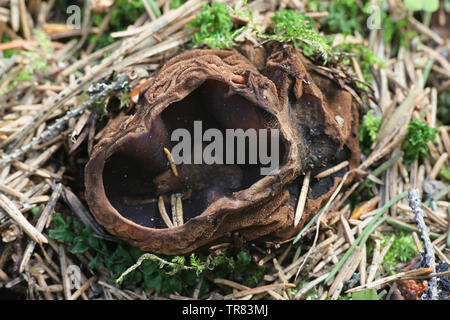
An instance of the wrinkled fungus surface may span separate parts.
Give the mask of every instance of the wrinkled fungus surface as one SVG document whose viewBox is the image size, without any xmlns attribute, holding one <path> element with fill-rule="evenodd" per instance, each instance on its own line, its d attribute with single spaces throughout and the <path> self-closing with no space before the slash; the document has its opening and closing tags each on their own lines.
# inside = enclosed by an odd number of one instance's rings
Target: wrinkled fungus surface
<svg viewBox="0 0 450 320">
<path fill-rule="evenodd" d="M 284 240 L 296 233 L 327 200 L 345 172 L 359 164 L 359 152 L 357 131 L 358 117 L 357 108 L 349 93 L 341 89 L 333 82 L 314 73 L 308 61 L 293 48 L 272 43 L 254 50 L 243 44 L 238 51 L 210 50 L 189 50 L 169 60 L 150 82 L 133 115 L 118 117 L 108 124 L 105 134 L 96 146 L 85 169 L 86 199 L 93 215 L 109 232 L 145 250 L 168 254 L 183 254 L 219 240 L 230 238 L 237 232 L 241 238 L 247 241 L 267 236 Z M 236 158 L 240 151 L 236 149 L 233 164 L 192 164 L 186 163 L 177 165 L 178 177 L 173 172 L 163 148 L 171 150 L 177 142 L 170 138 L 176 129 L 185 129 L 193 137 L 196 132 L 195 125 L 200 120 L 203 130 L 216 129 L 225 135 L 227 129 L 266 129 L 269 137 L 272 130 L 278 130 L 279 167 L 268 175 L 261 174 L 262 160 L 240 163 Z M 311 177 L 345 160 L 349 160 L 349 166 L 323 179 L 311 179 L 310 191 L 301 223 L 294 228 L 293 222 L 296 203 L 304 174 L 311 170 Z M 174 193 L 182 199 L 184 225 L 168 228 L 158 209 L 158 198 L 162 196 L 169 215 Z M 271 143 L 269 139 L 261 142 L 271 151 Z M 244 148 L 247 155 L 251 154 L 248 143 Z M 194 138 L 190 145 L 195 150 Z M 209 143 L 199 146 L 204 149 Z"/>
</svg>

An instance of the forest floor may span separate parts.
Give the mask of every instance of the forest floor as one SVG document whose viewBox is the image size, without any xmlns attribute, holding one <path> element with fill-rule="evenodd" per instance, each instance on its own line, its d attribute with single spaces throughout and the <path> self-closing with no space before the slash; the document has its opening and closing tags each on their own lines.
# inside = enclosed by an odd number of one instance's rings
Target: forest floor
<svg viewBox="0 0 450 320">
<path fill-rule="evenodd" d="M 400 299 L 448 299 L 450 264 L 450 161 L 450 1 L 321 1 L 315 0 L 227 1 L 212 5 L 203 0 L 88 0 L 70 4 L 63 0 L 0 0 L 0 299 L 268 299 L 283 300 L 306 299 L 362 299 L 371 300 Z M 327 204 L 304 228 L 297 237 L 280 243 L 256 241 L 237 247 L 225 242 L 186 256 L 151 255 L 135 265 L 144 252 L 112 237 L 94 223 L 83 195 L 83 171 L 93 146 L 103 134 L 105 125 L 122 111 L 131 112 L 139 97 L 141 82 L 155 74 L 170 57 L 196 46 L 230 48 L 241 41 L 253 41 L 255 45 L 267 41 L 291 42 L 308 57 L 328 70 L 343 70 L 357 89 L 352 92 L 360 102 L 360 135 L 361 163 L 358 179 L 348 186 L 340 186 Z M 419 207 L 412 206 L 407 193 L 412 189 L 418 189 Z M 119 75 L 125 75 L 134 86 L 127 85 Z M 136 269 L 120 278 L 134 264 Z"/>
</svg>

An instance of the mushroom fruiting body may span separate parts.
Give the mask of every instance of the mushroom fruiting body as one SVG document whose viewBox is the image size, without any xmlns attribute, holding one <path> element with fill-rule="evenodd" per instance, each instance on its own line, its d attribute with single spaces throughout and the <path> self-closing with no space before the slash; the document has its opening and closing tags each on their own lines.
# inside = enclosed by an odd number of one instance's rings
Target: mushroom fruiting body
<svg viewBox="0 0 450 320">
<path fill-rule="evenodd" d="M 246 241 L 269 235 L 281 239 L 291 237 L 330 196 L 343 174 L 359 164 L 358 131 L 358 112 L 351 95 L 329 80 L 315 74 L 309 67 L 309 63 L 293 47 L 270 44 L 263 48 L 251 51 L 243 45 L 238 51 L 212 50 L 190 50 L 170 59 L 160 70 L 137 105 L 134 115 L 119 117 L 109 124 L 104 135 L 95 147 L 85 170 L 86 199 L 93 215 L 111 233 L 145 250 L 166 254 L 184 254 L 223 238 L 231 238 L 236 231 Z M 173 173 L 163 148 L 171 150 L 176 143 L 171 139 L 175 130 L 182 128 L 195 136 L 195 124 L 200 121 L 205 129 L 216 129 L 224 134 L 229 129 L 277 131 L 279 166 L 268 175 L 261 174 L 261 170 L 266 164 L 259 160 L 255 163 L 199 164 L 185 163 L 177 166 L 178 176 Z M 312 176 L 345 160 L 349 161 L 349 166 L 323 179 L 311 179 L 309 195 L 301 223 L 294 227 L 294 212 L 302 177 L 308 171 L 312 171 Z M 166 209 L 172 205 L 175 197 L 182 203 L 184 224 L 167 229 L 158 207 L 158 199 L 163 199 Z M 268 150 L 272 142 L 266 140 Z"/>
</svg>

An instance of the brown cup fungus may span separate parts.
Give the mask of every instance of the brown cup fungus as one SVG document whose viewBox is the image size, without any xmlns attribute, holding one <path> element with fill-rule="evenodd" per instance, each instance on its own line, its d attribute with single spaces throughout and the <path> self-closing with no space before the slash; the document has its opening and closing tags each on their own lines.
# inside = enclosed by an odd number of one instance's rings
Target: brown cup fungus
<svg viewBox="0 0 450 320">
<path fill-rule="evenodd" d="M 337 84 L 313 72 L 310 63 L 293 48 L 273 43 L 257 49 L 241 46 L 238 51 L 212 50 L 203 49 L 187 51 L 169 60 L 160 70 L 137 105 L 134 115 L 119 117 L 109 124 L 105 134 L 95 147 L 85 170 L 86 197 L 90 210 L 98 221 L 112 234 L 144 250 L 166 254 L 184 254 L 208 244 L 229 239 L 237 235 L 246 242 L 265 236 L 280 240 L 292 237 L 328 199 L 345 173 L 358 165 L 359 159 L 357 106 L 349 93 L 339 88 Z M 182 128 L 194 136 L 195 126 L 200 120 L 204 131 L 213 128 L 225 134 L 227 129 L 266 129 L 268 134 L 276 130 L 278 134 L 279 167 L 267 175 L 261 174 L 261 168 L 268 166 L 263 161 L 227 164 L 194 164 L 184 163 L 176 166 L 177 176 L 171 166 L 164 148 L 171 150 L 177 142 L 171 139 L 174 130 Z M 303 176 L 311 170 L 310 189 L 301 222 L 294 228 L 294 214 Z M 346 160 L 350 165 L 323 179 L 314 179 L 315 175 Z M 272 140 L 262 141 L 258 136 L 258 145 L 265 145 L 270 152 Z M 164 220 L 161 211 L 164 207 L 168 213 Z M 246 145 L 247 156 L 252 152 L 251 146 Z M 239 150 L 234 151 L 235 161 Z M 172 208 L 176 213 L 172 219 Z M 199 146 L 205 148 L 208 143 Z"/>
</svg>

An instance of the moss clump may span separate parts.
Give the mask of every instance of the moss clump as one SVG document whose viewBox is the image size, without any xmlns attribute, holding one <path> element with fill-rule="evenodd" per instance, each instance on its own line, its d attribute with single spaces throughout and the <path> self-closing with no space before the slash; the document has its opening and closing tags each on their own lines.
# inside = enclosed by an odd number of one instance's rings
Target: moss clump
<svg viewBox="0 0 450 320">
<path fill-rule="evenodd" d="M 413 118 L 409 124 L 407 132 L 407 138 L 402 145 L 402 149 L 405 153 L 404 158 L 406 162 L 411 162 L 416 159 L 428 157 L 428 150 L 427 143 L 434 140 L 435 136 L 438 131 L 437 129 L 431 128 L 425 123 L 419 120 L 420 119 Z"/>
<path fill-rule="evenodd" d="M 391 275 L 395 274 L 395 271 L 399 263 L 404 263 L 411 260 L 414 256 L 418 254 L 418 251 L 412 236 L 411 233 L 407 233 L 402 231 L 400 231 L 393 233 L 383 233 L 382 236 L 381 245 L 384 246 L 388 243 L 389 239 L 393 236 L 395 237 L 394 241 L 389 250 L 385 256 L 382 263 L 383 268 L 385 272 Z"/>
<path fill-rule="evenodd" d="M 193 35 L 192 42 L 194 46 L 202 45 L 205 44 L 212 48 L 220 48 L 222 49 L 232 47 L 234 44 L 234 38 L 243 31 L 243 28 L 235 29 L 233 28 L 233 24 L 226 4 L 214 2 L 210 5 L 204 5 L 202 10 L 187 26 L 198 31 Z"/>
</svg>

